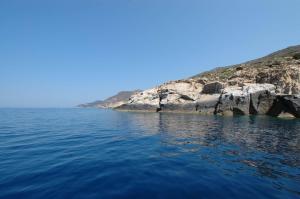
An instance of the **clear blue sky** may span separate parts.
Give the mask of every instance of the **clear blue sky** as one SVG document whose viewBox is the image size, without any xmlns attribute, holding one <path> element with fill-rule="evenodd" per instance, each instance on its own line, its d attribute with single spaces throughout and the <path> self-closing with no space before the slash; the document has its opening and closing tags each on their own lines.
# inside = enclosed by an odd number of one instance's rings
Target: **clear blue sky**
<svg viewBox="0 0 300 199">
<path fill-rule="evenodd" d="M 105 98 L 121 90 L 144 89 L 149 88 L 169 80 L 184 78 L 215 67 L 238 63 L 259 57 L 288 46 L 300 44 L 300 0 L 294 0 L 115 0 L 0 0 L 0 107 L 69 107 L 82 103 Z"/>
</svg>

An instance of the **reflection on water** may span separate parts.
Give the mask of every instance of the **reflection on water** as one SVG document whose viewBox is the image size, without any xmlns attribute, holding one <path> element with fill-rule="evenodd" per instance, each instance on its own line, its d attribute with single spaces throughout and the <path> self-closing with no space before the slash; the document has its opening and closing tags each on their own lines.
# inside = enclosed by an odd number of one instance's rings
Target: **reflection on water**
<svg viewBox="0 0 300 199">
<path fill-rule="evenodd" d="M 224 170 L 228 175 L 231 172 L 237 172 L 237 166 L 242 171 L 249 168 L 253 168 L 254 174 L 273 179 L 281 178 L 295 180 L 299 185 L 295 189 L 291 189 L 280 183 L 273 185 L 280 189 L 285 189 L 300 195 L 300 124 L 300 120 L 288 120 L 262 116 L 239 116 L 235 117 L 203 116 L 188 114 L 156 113 L 130 113 L 130 117 L 126 117 L 126 123 L 131 126 L 135 126 L 141 136 L 159 135 L 161 144 L 174 150 L 164 150 L 159 155 L 168 157 L 175 156 L 179 156 L 183 153 L 190 153 L 199 152 L 200 158 L 213 164 Z"/>
<path fill-rule="evenodd" d="M 233 117 L 207 116 L 203 116 L 188 114 L 154 113 L 131 113 L 130 117 L 126 117 L 128 125 L 140 129 L 139 133 L 144 135 L 161 134 L 161 137 L 166 144 L 183 145 L 187 143 L 185 142 L 208 146 L 214 146 L 223 143 L 231 143 L 243 147 L 251 148 L 272 154 L 273 153 L 283 155 L 286 153 L 292 153 L 296 154 L 300 152 L 300 120 L 287 120 L 261 116 L 261 117 L 254 116 L 250 117 L 245 116 Z"/>
<path fill-rule="evenodd" d="M 130 113 L 105 110 L 81 109 L 0 109 L 0 198 L 135 198 L 244 198 L 300 198 L 300 120 L 286 120 L 268 117 L 249 117 L 245 116 L 235 117 L 205 116 L 189 114 L 159 113 Z"/>
</svg>

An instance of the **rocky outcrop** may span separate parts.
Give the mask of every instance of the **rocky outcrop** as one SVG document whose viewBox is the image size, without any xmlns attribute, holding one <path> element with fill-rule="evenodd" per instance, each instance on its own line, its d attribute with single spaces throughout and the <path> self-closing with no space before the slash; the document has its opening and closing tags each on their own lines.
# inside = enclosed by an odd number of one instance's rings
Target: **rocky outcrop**
<svg viewBox="0 0 300 199">
<path fill-rule="evenodd" d="M 228 67 L 220 67 L 214 70 L 200 74 L 188 79 L 168 82 L 162 85 L 136 94 L 131 97 L 128 102 L 116 108 L 119 110 L 127 110 L 170 111 L 191 112 L 209 114 L 218 114 L 225 115 L 229 114 L 258 115 L 268 115 L 277 116 L 283 113 L 288 113 L 296 117 L 300 117 L 299 109 L 300 79 L 300 46 L 295 46 L 277 52 L 265 57 L 252 61 L 241 64 Z"/>
<path fill-rule="evenodd" d="M 138 110 L 155 111 L 159 111 L 160 107 L 160 98 L 158 92 L 158 88 L 152 88 L 154 89 L 149 89 L 136 94 L 130 97 L 128 102 L 116 108 L 119 110 Z"/>
<path fill-rule="evenodd" d="M 215 112 L 216 107 L 219 102 L 220 98 L 220 94 L 202 94 L 197 101 L 195 111 L 202 114 L 214 114 Z"/>
<path fill-rule="evenodd" d="M 202 93 L 205 94 L 214 94 L 221 93 L 222 89 L 224 88 L 224 84 L 223 84 L 219 82 L 211 82 L 213 83 L 208 83 L 203 86 L 203 88 Z"/>
<path fill-rule="evenodd" d="M 195 108 L 195 102 L 199 97 L 202 90 L 203 86 L 202 84 L 196 81 L 191 80 L 181 80 L 169 82 L 155 88 L 146 90 L 137 94 L 132 96 L 127 103 L 117 108 L 119 110 L 136 110 L 157 111 L 172 111 L 176 110 L 187 111 L 193 111 Z"/>
<path fill-rule="evenodd" d="M 222 114 L 226 113 L 239 114 L 247 115 L 252 114 L 266 114 L 269 110 L 273 104 L 273 102 L 275 95 L 275 86 L 271 84 L 250 84 L 239 87 L 228 87 L 224 89 L 221 95 L 215 111 L 216 114 Z"/>
<path fill-rule="evenodd" d="M 298 96 L 285 96 L 281 97 L 285 108 L 285 112 L 286 112 L 290 113 L 296 117 L 300 118 L 300 95 L 296 95 Z"/>
<path fill-rule="evenodd" d="M 300 95 L 278 95 L 272 106 L 268 113 L 268 115 L 274 116 L 278 116 L 283 113 L 288 113 L 294 116 L 295 117 L 300 118 Z"/>
<path fill-rule="evenodd" d="M 249 109 L 250 107 L 249 113 L 252 114 L 257 115 L 255 114 L 263 115 L 267 114 L 272 106 L 273 106 L 274 101 L 276 98 L 276 94 L 269 90 L 262 90 L 264 91 L 260 91 L 250 94 L 250 100 L 251 98 L 250 105 Z"/>
</svg>

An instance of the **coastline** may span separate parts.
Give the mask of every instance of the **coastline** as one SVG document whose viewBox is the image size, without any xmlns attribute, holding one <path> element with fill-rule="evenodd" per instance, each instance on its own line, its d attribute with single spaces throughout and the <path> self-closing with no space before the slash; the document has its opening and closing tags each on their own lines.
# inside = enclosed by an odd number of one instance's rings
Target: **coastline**
<svg viewBox="0 0 300 199">
<path fill-rule="evenodd" d="M 140 113 L 161 113 L 180 114 L 196 115 L 203 116 L 208 116 L 227 117 L 237 117 L 241 116 L 256 117 L 268 117 L 277 119 L 300 120 L 300 118 L 294 117 L 287 113 L 285 113 L 279 116 L 263 115 L 256 115 L 250 114 L 246 115 L 238 114 L 216 114 L 204 112 L 190 111 L 181 111 L 177 110 L 175 111 L 168 110 L 170 111 L 165 110 L 161 111 L 143 110 L 138 110 L 122 109 L 118 109 L 112 108 L 114 109 L 109 108 L 109 110 L 112 110 L 118 112 Z"/>
</svg>

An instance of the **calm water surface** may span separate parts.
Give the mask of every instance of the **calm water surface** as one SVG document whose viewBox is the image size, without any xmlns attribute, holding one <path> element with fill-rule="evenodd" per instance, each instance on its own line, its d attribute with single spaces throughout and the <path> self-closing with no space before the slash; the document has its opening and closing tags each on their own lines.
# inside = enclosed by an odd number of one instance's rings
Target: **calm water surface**
<svg viewBox="0 0 300 199">
<path fill-rule="evenodd" d="M 0 198 L 126 198 L 252 198 L 300 198 L 300 120 L 286 120 L 267 117 L 225 117 L 159 113 L 133 113 L 117 112 L 106 110 L 82 109 L 0 109 Z"/>
</svg>

